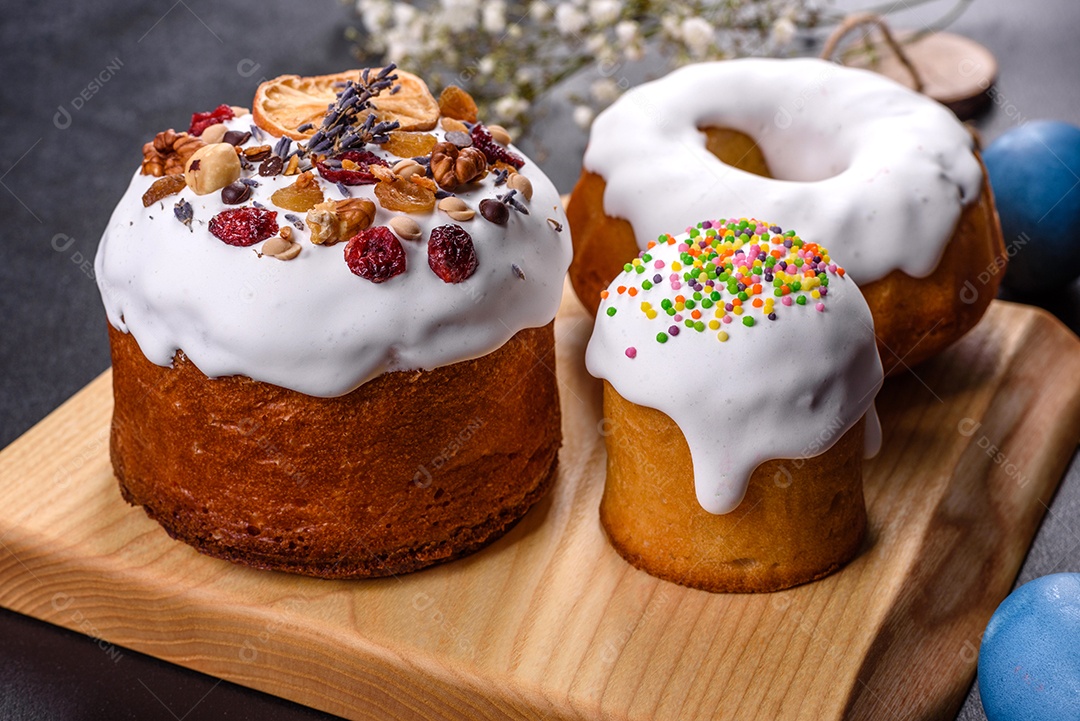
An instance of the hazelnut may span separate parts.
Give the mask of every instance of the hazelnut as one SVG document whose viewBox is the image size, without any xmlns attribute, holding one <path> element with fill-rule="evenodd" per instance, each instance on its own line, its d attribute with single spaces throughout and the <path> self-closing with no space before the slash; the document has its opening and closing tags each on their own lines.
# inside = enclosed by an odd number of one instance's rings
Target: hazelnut
<svg viewBox="0 0 1080 721">
<path fill-rule="evenodd" d="M 216 143 L 201 147 L 187 160 L 184 173 L 187 186 L 198 195 L 204 195 L 218 191 L 240 178 L 241 166 L 235 148 L 227 143 Z"/>
</svg>

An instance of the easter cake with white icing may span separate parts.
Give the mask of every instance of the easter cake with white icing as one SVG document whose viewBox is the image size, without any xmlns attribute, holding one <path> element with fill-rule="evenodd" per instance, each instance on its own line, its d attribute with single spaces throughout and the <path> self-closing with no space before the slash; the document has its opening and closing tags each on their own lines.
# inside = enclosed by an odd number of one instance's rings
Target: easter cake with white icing
<svg viewBox="0 0 1080 721">
<path fill-rule="evenodd" d="M 144 147 L 144 159 L 105 230 L 94 266 L 110 326 L 115 404 L 110 454 L 123 496 L 199 552 L 256 567 L 334 578 L 389 575 L 409 571 L 471 552 L 503 534 L 548 490 L 554 476 L 561 435 L 552 328 L 572 250 L 558 193 L 541 171 L 513 148 L 504 130 L 479 123 L 471 97 L 456 87 L 435 98 L 419 78 L 392 68 L 309 78 L 287 75 L 261 84 L 251 113 L 228 105 L 194 115 L 188 132 L 163 131 Z"/>
<path fill-rule="evenodd" d="M 821 577 L 840 567 L 857 554 L 867 526 L 861 472 L 862 458 L 876 453 L 881 438 L 873 401 L 885 377 L 875 344 L 873 317 L 859 289 L 826 248 L 774 224 L 742 217 L 703 221 L 680 235 L 662 234 L 648 244 L 603 291 L 585 362 L 590 373 L 602 380 L 608 469 L 599 515 L 611 543 L 628 562 L 660 578 L 711 591 L 758 592 L 778 590 Z"/>
</svg>

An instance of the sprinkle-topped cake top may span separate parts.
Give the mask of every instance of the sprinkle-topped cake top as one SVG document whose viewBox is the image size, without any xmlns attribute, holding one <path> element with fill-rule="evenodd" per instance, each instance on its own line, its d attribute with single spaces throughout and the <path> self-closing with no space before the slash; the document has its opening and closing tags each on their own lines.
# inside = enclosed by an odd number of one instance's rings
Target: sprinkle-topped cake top
<svg viewBox="0 0 1080 721">
<path fill-rule="evenodd" d="M 876 452 L 880 434 L 872 402 L 883 381 L 870 312 L 858 288 L 822 246 L 774 224 L 744 217 L 702 221 L 680 235 L 662 234 L 631 261 L 604 292 L 585 360 L 591 374 L 607 380 L 624 399 L 665 412 L 683 431 L 693 458 L 697 498 L 712 513 L 728 513 L 740 503 L 753 470 L 765 460 L 807 458 L 823 452 L 866 415 L 866 450 Z"/>
<path fill-rule="evenodd" d="M 661 326 L 654 340 L 664 344 L 685 330 L 700 333 L 710 331 L 723 343 L 738 326 L 752 327 L 760 321 L 775 321 L 784 307 L 810 305 L 820 312 L 825 312 L 830 276 L 844 276 L 844 270 L 832 262 L 827 249 L 802 239 L 793 231 L 783 231 L 779 226 L 754 219 L 706 220 L 687 230 L 682 241 L 663 233 L 626 266 L 614 285 L 614 294 L 640 300 L 638 311 Z M 679 258 L 668 263 L 658 257 L 657 248 L 674 247 Z M 613 317 L 619 308 L 609 304 L 602 312 Z M 627 357 L 636 357 L 636 348 L 627 347 Z M 604 290 L 600 298 L 607 300 L 613 291 Z"/>
</svg>

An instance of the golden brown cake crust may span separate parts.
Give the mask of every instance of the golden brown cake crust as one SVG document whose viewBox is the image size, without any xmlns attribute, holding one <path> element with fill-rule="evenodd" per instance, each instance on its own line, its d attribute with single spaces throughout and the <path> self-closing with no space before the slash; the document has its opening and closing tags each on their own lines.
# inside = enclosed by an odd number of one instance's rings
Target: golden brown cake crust
<svg viewBox="0 0 1080 721">
<path fill-rule="evenodd" d="M 111 458 L 124 498 L 159 522 L 169 534 L 206 554 L 254 567 L 328 578 L 383 576 L 411 571 L 472 552 L 501 536 L 548 490 L 554 479 L 561 436 L 559 402 L 555 377 L 553 324 L 521 331 L 503 346 L 487 356 L 427 371 L 386 373 L 341 398 L 316 398 L 240 376 L 209 380 L 179 351 L 172 369 L 158 366 L 145 359 L 135 339 L 110 327 L 115 405 L 111 439 Z"/>
<path fill-rule="evenodd" d="M 679 427 L 665 413 L 624 400 L 606 380 L 604 384 L 604 415 L 609 420 L 607 476 L 600 508 L 601 521 L 614 548 L 631 564 L 655 576 L 687 586 L 715 592 L 771 592 L 811 581 L 829 574 L 856 556 L 865 536 L 867 520 L 862 489 L 863 420 L 838 439 L 828 451 L 810 459 L 766 461 L 753 472 L 744 501 L 730 514 L 716 515 L 705 512 L 696 499 L 690 450 Z"/>
<path fill-rule="evenodd" d="M 937 354 L 976 325 L 995 295 L 1005 268 L 1006 254 L 992 194 L 984 167 L 980 199 L 964 209 L 939 265 L 929 277 L 916 279 L 897 270 L 878 281 L 860 286 L 873 314 L 880 355 L 886 374 L 899 372 Z M 601 176 L 584 169 L 570 197 L 567 211 L 575 252 L 569 275 L 577 296 L 593 315 L 601 301 L 599 295 L 639 251 L 632 227 L 626 220 L 605 215 L 603 201 L 606 184 Z M 728 165 L 769 178 L 768 166 L 758 146 L 747 135 L 727 129 L 706 128 L 706 148 Z"/>
</svg>

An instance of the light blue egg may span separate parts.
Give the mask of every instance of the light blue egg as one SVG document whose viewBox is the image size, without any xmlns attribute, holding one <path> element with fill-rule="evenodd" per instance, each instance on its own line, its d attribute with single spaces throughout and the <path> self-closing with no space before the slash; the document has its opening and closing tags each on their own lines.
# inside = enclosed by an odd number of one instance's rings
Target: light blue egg
<svg viewBox="0 0 1080 721">
<path fill-rule="evenodd" d="M 1062 573 L 1041 577 L 1018 588 L 1003 601 L 990 620 L 982 641 L 978 663 L 978 683 L 983 706 L 989 721 L 1080 721 L 1080 573 Z"/>
<path fill-rule="evenodd" d="M 1009 267 L 1003 281 L 1006 286 L 1024 292 L 1047 292 L 1068 284 L 1080 276 L 1080 128 L 1067 123 L 1054 121 L 1037 121 L 1024 124 L 1005 133 L 988 147 L 983 156 L 994 193 L 1006 245 L 1010 253 Z"/>
</svg>

